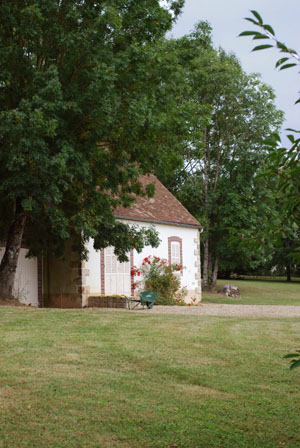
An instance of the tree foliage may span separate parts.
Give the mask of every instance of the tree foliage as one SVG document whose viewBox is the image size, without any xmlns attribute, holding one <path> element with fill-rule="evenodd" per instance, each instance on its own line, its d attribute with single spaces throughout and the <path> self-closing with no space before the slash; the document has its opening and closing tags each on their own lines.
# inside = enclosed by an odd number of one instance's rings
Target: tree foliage
<svg viewBox="0 0 300 448">
<path fill-rule="evenodd" d="M 271 152 L 269 161 L 270 161 L 266 175 L 276 176 L 279 181 L 279 187 L 285 198 L 282 209 L 283 214 L 288 220 L 290 231 L 290 239 L 294 239 L 293 234 L 300 226 L 300 145 L 299 130 L 287 129 L 288 132 L 287 137 L 291 144 L 289 148 L 283 147 L 279 134 L 275 132 L 272 137 L 265 142 L 269 147 Z M 263 50 L 269 48 L 276 48 L 284 56 L 279 58 L 274 67 L 281 70 L 297 66 L 300 64 L 300 58 L 296 51 L 277 39 L 273 28 L 269 24 L 265 24 L 260 14 L 256 11 L 252 10 L 252 16 L 245 19 L 258 27 L 262 31 L 244 31 L 239 36 L 250 36 L 255 40 L 266 40 L 268 44 L 259 45 L 254 47 L 253 51 Z M 283 226 L 276 223 L 270 227 L 268 233 L 276 238 L 287 239 L 286 230 L 283 232 Z M 300 249 L 298 245 L 291 254 L 298 263 L 300 263 Z M 300 98 L 298 98 L 294 104 L 300 103 Z"/>
<path fill-rule="evenodd" d="M 268 143 L 273 152 L 271 159 L 271 167 L 268 173 L 273 173 L 278 177 L 281 189 L 285 195 L 285 202 L 283 210 L 290 226 L 289 232 L 283 230 L 282 226 L 278 227 L 277 225 L 269 227 L 269 234 L 273 233 L 276 239 L 281 238 L 288 246 L 297 241 L 296 247 L 291 248 L 292 252 L 286 253 L 285 250 L 284 256 L 289 258 L 293 257 L 299 265 L 300 261 L 299 231 L 300 223 L 300 153 L 300 138 L 295 138 L 295 134 L 299 134 L 300 130 L 287 129 L 294 134 L 289 134 L 288 137 L 291 143 L 291 148 L 286 148 L 282 147 L 280 138 L 278 134 L 274 134 Z M 265 45 L 257 46 L 252 51 L 262 50 L 275 46 L 280 52 L 286 55 L 277 61 L 275 67 L 280 70 L 290 68 L 300 64 L 300 58 L 296 51 L 288 47 L 283 43 L 278 40 L 273 29 L 270 25 L 264 23 L 263 19 L 257 11 L 252 10 L 253 17 L 247 18 L 246 19 L 263 30 L 263 33 L 255 31 L 244 31 L 240 36 L 253 36 L 253 40 L 262 39 L 267 39 L 269 43 Z M 297 353 L 287 354 L 284 358 L 291 358 L 290 370 L 300 366 L 299 353 L 297 349 Z M 300 103 L 300 98 L 298 98 L 295 104 Z"/>
<path fill-rule="evenodd" d="M 282 113 L 276 110 L 274 103 L 274 93 L 270 87 L 260 81 L 258 74 L 247 75 L 242 69 L 236 57 L 212 46 L 209 26 L 203 21 L 192 34 L 176 41 L 175 45 L 178 59 L 185 68 L 187 85 L 184 100 L 186 109 L 194 112 L 187 114 L 190 132 L 185 142 L 184 155 L 185 165 L 183 170 L 178 170 L 175 182 L 171 180 L 168 184 L 191 212 L 199 219 L 205 230 L 202 236 L 203 246 L 203 279 L 205 288 L 213 288 L 216 282 L 219 267 L 224 271 L 232 271 L 238 266 L 256 266 L 264 260 L 266 255 L 263 248 L 259 251 L 246 246 L 237 251 L 237 244 L 230 246 L 228 241 L 235 232 L 241 233 L 244 229 L 257 229 L 265 218 L 267 209 L 271 215 L 274 203 L 269 180 L 260 178 L 257 174 L 266 161 L 267 147 L 260 142 L 279 128 L 282 120 Z"/>
<path fill-rule="evenodd" d="M 291 370 L 295 368 L 300 367 L 300 350 L 296 350 L 296 353 L 291 353 L 284 356 L 284 358 L 289 359 L 290 359 L 290 368 Z"/>
<path fill-rule="evenodd" d="M 129 247 L 141 248 L 144 243 L 157 243 L 154 233 L 131 229 L 114 219 L 113 210 L 118 204 L 128 205 L 132 199 L 132 193 L 143 194 L 138 178 L 138 174 L 150 172 L 155 162 L 176 146 L 163 131 L 169 127 L 168 100 L 164 85 L 170 77 L 171 68 L 161 64 L 160 41 L 181 10 L 183 0 L 164 2 L 164 6 L 157 0 L 96 0 L 92 2 L 75 0 L 24 0 L 18 1 L 2 0 L 0 7 L 0 107 L 0 177 L 0 240 L 6 240 L 10 248 L 11 260 L 4 256 L 0 269 L 0 286 L 4 284 L 13 273 L 25 223 L 29 230 L 27 238 L 32 254 L 38 254 L 46 249 L 59 255 L 63 253 L 64 242 L 73 234 L 81 235 L 84 241 L 93 236 L 97 249 L 114 243 L 118 255 L 123 259 Z M 163 141 L 159 137 L 162 132 L 165 136 Z"/>
</svg>

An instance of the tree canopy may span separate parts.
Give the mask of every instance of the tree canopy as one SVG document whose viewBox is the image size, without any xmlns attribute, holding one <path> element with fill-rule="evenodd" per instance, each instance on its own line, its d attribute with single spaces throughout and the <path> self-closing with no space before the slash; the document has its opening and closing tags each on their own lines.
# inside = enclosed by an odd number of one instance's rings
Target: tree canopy
<svg viewBox="0 0 300 448">
<path fill-rule="evenodd" d="M 182 202 L 199 220 L 205 229 L 202 236 L 203 246 L 203 280 L 205 288 L 214 288 L 216 281 L 219 267 L 224 271 L 233 271 L 237 266 L 254 267 L 265 261 L 266 254 L 262 247 L 259 251 L 250 246 L 238 247 L 238 243 L 229 245 L 232 236 L 249 230 L 254 231 L 260 228 L 262 222 L 272 213 L 275 206 L 272 179 L 262 178 L 257 175 L 266 163 L 268 148 L 262 141 L 280 128 L 283 114 L 274 105 L 275 96 L 273 90 L 261 81 L 257 74 L 247 75 L 234 55 L 228 54 L 223 49 L 214 49 L 211 42 L 210 29 L 207 23 L 201 22 L 191 34 L 173 43 L 178 59 L 186 71 L 186 88 L 184 99 L 186 110 L 194 111 L 186 115 L 189 125 L 190 132 L 186 139 L 183 154 L 185 164 L 183 169 L 179 168 L 175 179 L 169 179 L 168 185 Z"/>
<path fill-rule="evenodd" d="M 183 1 L 166 1 L 163 5 L 157 0 L 36 0 L 2 0 L 0 7 L 0 101 L 1 105 L 0 124 L 0 211 L 0 240 L 6 240 L 6 252 L 0 267 L 0 295 L 9 295 L 23 232 L 26 225 L 30 230 L 27 235 L 32 255 L 47 250 L 62 254 L 65 240 L 73 234 L 81 235 L 83 241 L 93 236 L 96 249 L 113 244 L 122 260 L 129 247 L 141 248 L 145 243 L 157 244 L 156 236 L 148 231 L 130 228 L 114 219 L 113 210 L 118 203 L 129 204 L 131 192 L 142 194 L 138 174 L 150 172 L 154 163 L 171 148 L 167 137 L 162 141 L 159 137 L 162 130 L 167 127 L 169 102 L 164 87 L 165 80 L 170 78 L 170 68 L 161 64 L 159 46 L 160 41 L 180 12 Z"/>
<path fill-rule="evenodd" d="M 200 22 L 192 33 L 179 39 L 164 39 L 181 10 L 184 1 L 134 0 L 26 0 L 17 1 L 3 0 L 0 5 L 0 143 L 0 241 L 6 241 L 6 251 L 0 266 L 0 296 L 11 296 L 14 275 L 24 228 L 31 255 L 37 255 L 47 251 L 62 257 L 64 250 L 64 242 L 74 235 L 81 241 L 76 250 L 83 252 L 83 242 L 93 237 L 96 250 L 113 244 L 121 261 L 126 259 L 126 253 L 131 247 L 140 250 L 145 244 L 158 245 L 157 234 L 150 229 L 139 229 L 116 221 L 113 209 L 119 205 L 129 206 L 135 194 L 154 194 L 151 185 L 144 191 L 138 180 L 139 175 L 154 171 L 200 221 L 204 227 L 204 283 L 206 287 L 214 287 L 219 267 L 224 271 L 243 265 L 254 267 L 267 257 L 263 249 L 259 251 L 246 242 L 260 228 L 266 216 L 274 221 L 274 181 L 270 178 L 258 176 L 269 155 L 269 145 L 261 142 L 278 130 L 282 120 L 282 114 L 274 107 L 274 92 L 254 74 L 247 75 L 234 55 L 213 47 L 209 23 Z M 236 234 L 242 235 L 246 244 L 233 241 Z M 287 163 L 285 173 L 289 170 L 294 180 L 292 163 Z M 287 160 L 292 160 L 285 152 L 281 156 Z"/>
</svg>

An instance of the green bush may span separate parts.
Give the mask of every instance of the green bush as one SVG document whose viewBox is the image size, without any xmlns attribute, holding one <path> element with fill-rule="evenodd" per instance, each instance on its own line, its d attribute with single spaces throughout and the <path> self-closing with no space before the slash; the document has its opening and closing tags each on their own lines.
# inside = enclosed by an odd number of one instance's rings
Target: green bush
<svg viewBox="0 0 300 448">
<path fill-rule="evenodd" d="M 179 264 L 168 265 L 166 260 L 155 256 L 149 256 L 144 259 L 140 268 L 132 267 L 132 275 L 141 276 L 141 280 L 134 283 L 134 287 L 140 291 L 154 291 L 159 292 L 155 303 L 159 305 L 184 305 L 184 297 L 186 296 L 187 292 L 185 288 L 181 288 L 180 283 L 180 273 L 182 268 Z"/>
</svg>

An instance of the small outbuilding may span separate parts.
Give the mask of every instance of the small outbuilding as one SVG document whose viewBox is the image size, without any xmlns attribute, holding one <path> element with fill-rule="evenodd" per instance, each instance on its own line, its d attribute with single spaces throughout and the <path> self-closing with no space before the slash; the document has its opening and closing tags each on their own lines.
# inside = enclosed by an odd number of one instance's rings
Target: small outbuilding
<svg viewBox="0 0 300 448">
<path fill-rule="evenodd" d="M 151 198 L 138 196 L 130 208 L 116 208 L 115 217 L 121 221 L 141 227 L 153 226 L 157 230 L 161 242 L 158 248 L 145 247 L 141 253 L 131 250 L 128 254 L 129 261 L 120 263 L 114 253 L 113 246 L 100 250 L 94 250 L 92 239 L 87 245 L 88 253 L 88 261 L 81 261 L 79 253 L 73 252 L 71 242 L 66 246 L 65 261 L 57 260 L 54 256 L 26 259 L 26 247 L 22 248 L 18 265 L 15 289 L 22 302 L 36 306 L 75 308 L 86 306 L 89 296 L 106 295 L 134 295 L 134 284 L 135 280 L 132 274 L 133 265 L 139 267 L 145 257 L 151 255 L 166 259 L 169 264 L 177 263 L 183 267 L 181 274 L 181 285 L 187 287 L 187 302 L 196 297 L 197 302 L 201 300 L 200 238 L 201 225 L 176 198 L 172 195 L 154 175 L 148 175 L 139 178 L 144 187 L 149 183 L 155 183 L 155 195 Z M 0 247 L 0 260 L 5 250 Z"/>
</svg>

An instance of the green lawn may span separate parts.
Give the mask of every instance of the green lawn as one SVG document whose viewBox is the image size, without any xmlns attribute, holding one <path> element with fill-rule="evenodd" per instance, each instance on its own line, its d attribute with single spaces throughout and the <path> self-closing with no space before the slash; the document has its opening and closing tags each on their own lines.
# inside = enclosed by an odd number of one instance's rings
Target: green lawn
<svg viewBox="0 0 300 448">
<path fill-rule="evenodd" d="M 13 447 L 47 448 L 166 447 L 198 448 L 223 447 L 251 448 L 300 447 L 300 387 L 300 368 L 290 372 L 287 360 L 282 359 L 284 354 L 299 347 L 300 319 L 261 319 L 196 316 L 144 315 L 127 312 L 108 312 L 97 310 L 61 310 L 0 307 L 0 448 Z"/>
<path fill-rule="evenodd" d="M 232 299 L 218 294 L 214 294 L 204 291 L 203 294 L 203 302 L 220 303 L 256 304 L 263 305 L 300 305 L 300 280 L 295 280 L 290 283 L 282 280 L 266 280 L 262 279 L 248 280 L 236 280 L 233 279 L 229 280 L 218 280 L 217 285 L 218 290 L 222 288 L 222 286 L 229 283 L 238 287 L 241 293 L 241 299 Z"/>
</svg>

